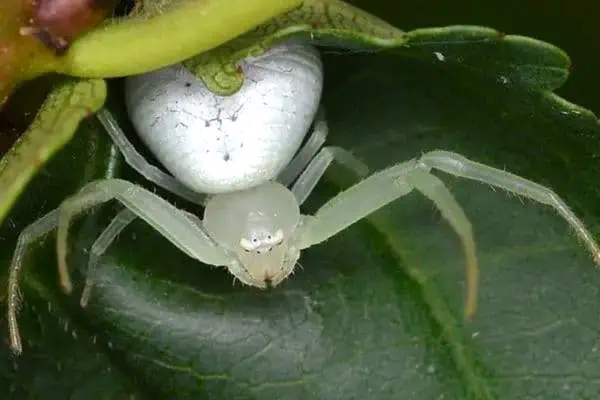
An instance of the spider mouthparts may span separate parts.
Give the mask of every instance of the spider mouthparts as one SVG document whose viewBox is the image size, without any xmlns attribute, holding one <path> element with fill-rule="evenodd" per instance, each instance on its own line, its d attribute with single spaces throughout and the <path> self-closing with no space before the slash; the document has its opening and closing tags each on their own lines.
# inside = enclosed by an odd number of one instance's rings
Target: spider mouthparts
<svg viewBox="0 0 600 400">
<path fill-rule="evenodd" d="M 263 280 L 266 285 L 266 289 L 271 289 L 273 288 L 272 279 L 271 275 L 269 273 L 265 273 Z"/>
</svg>

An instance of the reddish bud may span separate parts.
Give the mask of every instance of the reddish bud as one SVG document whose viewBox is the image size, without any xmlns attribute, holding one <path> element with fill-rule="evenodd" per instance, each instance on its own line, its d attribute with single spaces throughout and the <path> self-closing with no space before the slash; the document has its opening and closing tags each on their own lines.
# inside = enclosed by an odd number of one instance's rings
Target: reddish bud
<svg viewBox="0 0 600 400">
<path fill-rule="evenodd" d="M 53 50 L 58 54 L 64 53 L 73 39 L 100 24 L 103 20 L 118 4 L 118 0 L 31 0 L 31 26 L 22 27 L 20 31 L 21 35 L 34 35 L 47 47 Z"/>
</svg>

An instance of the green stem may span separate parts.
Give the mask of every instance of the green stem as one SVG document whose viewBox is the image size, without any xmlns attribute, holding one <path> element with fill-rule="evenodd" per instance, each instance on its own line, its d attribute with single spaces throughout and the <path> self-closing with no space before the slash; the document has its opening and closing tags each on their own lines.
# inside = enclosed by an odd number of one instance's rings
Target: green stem
<svg viewBox="0 0 600 400">
<path fill-rule="evenodd" d="M 196 0 L 173 8 L 158 16 L 147 19 L 131 19 L 91 31 L 75 41 L 69 51 L 52 67 L 55 71 L 74 76 L 101 78 L 116 77 L 142 73 L 181 61 L 220 45 L 280 14 L 300 5 L 302 0 Z"/>
</svg>

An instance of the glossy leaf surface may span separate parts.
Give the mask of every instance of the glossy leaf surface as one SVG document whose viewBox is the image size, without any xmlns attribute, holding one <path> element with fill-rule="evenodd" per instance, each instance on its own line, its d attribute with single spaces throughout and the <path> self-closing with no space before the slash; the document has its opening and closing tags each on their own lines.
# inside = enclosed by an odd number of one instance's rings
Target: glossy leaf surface
<svg viewBox="0 0 600 400">
<path fill-rule="evenodd" d="M 440 174 L 465 208 L 474 225 L 482 271 L 480 310 L 474 323 L 464 326 L 462 320 L 464 270 L 459 241 L 431 204 L 417 194 L 410 195 L 319 246 L 306 250 L 296 275 L 273 291 L 263 292 L 235 285 L 226 271 L 201 265 L 185 256 L 140 221 L 125 231 L 107 255 L 87 312 L 77 309 L 77 296 L 67 299 L 57 291 L 52 237 L 33 255 L 24 285 L 26 304 L 21 318 L 26 345 L 24 358 L 17 361 L 20 373 L 7 364 L 3 378 L 16 398 L 44 395 L 50 382 L 65 394 L 95 398 L 132 395 L 139 398 L 341 399 L 512 398 L 574 399 L 597 397 L 597 308 L 600 273 L 561 219 L 547 208 L 480 185 Z M 600 214 L 596 181 L 599 123 L 591 113 L 549 95 L 526 91 L 473 74 L 381 52 L 376 55 L 327 55 L 325 99 L 331 131 L 330 143 L 346 147 L 378 169 L 437 148 L 451 150 L 552 186 L 597 233 Z M 46 170 L 51 178 L 35 182 L 1 231 L 1 261 L 7 264 L 18 232 L 22 227 L 76 189 L 81 182 L 114 170 L 105 138 L 92 121 L 80 130 L 77 141 L 65 148 Z M 85 250 L 106 222 L 106 215 L 94 215 L 73 231 L 73 270 L 85 268 Z M 345 170 L 336 167 L 318 187 L 304 211 L 313 213 L 321 203 L 354 180 Z M 108 151 L 90 159 L 82 149 L 91 148 Z M 116 90 L 114 107 L 122 107 Z"/>
</svg>

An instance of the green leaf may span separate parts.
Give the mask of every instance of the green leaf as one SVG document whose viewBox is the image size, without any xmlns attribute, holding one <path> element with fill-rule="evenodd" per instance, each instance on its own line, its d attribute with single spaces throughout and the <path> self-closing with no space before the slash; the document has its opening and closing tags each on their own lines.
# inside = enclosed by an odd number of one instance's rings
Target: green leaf
<svg viewBox="0 0 600 400">
<path fill-rule="evenodd" d="M 181 61 L 217 46 L 253 28 L 267 20 L 283 12 L 298 6 L 301 0 L 255 0 L 251 2 L 243 0 L 196 0 L 188 1 L 169 0 L 149 3 L 146 7 L 151 9 L 154 15 L 140 15 L 135 18 L 125 18 L 114 20 L 102 27 L 94 30 L 76 40 L 66 55 L 44 69 L 81 77 L 116 77 L 142 73 Z"/>
<path fill-rule="evenodd" d="M 486 27 L 462 25 L 444 27 L 417 29 L 405 32 L 371 14 L 339 0 L 305 0 L 300 7 L 277 16 L 236 38 L 186 61 L 185 65 L 204 81 L 211 90 L 222 95 L 232 94 L 241 87 L 244 77 L 243 71 L 237 68 L 237 63 L 246 57 L 260 55 L 278 41 L 291 38 L 301 38 L 338 49 L 343 48 L 356 52 L 377 52 L 384 48 L 392 48 L 399 54 L 431 62 L 442 63 L 448 67 L 468 71 L 511 86 L 521 86 L 536 90 L 553 90 L 564 84 L 570 70 L 570 60 L 564 52 L 555 46 L 527 37 L 505 34 Z"/>
<path fill-rule="evenodd" d="M 13 357 L 7 345 L 1 347 L 0 356 L 6 362 L 0 363 L 0 383 L 5 398 L 46 398 L 52 394 L 61 398 L 82 398 L 98 392 L 98 398 L 131 399 L 128 394 L 139 393 L 133 380 L 119 371 L 115 364 L 116 360 L 98 349 L 94 344 L 97 333 L 86 331 L 84 321 L 73 322 L 73 314 L 69 314 L 65 296 L 60 293 L 55 277 L 53 234 L 43 241 L 46 249 L 35 246 L 24 273 L 27 277 L 27 284 L 22 287 L 25 304 L 20 315 L 20 326 L 23 331 L 24 344 L 28 350 L 19 358 Z M 73 192 L 90 180 L 113 176 L 119 169 L 120 159 L 116 150 L 106 139 L 106 135 L 95 119 L 86 119 L 81 124 L 74 139 L 63 148 L 39 171 L 0 228 L 0 263 L 3 267 L 4 278 L 2 288 L 7 289 L 6 280 L 10 258 L 20 230 L 62 201 L 66 195 Z M 4 319 L 0 325 L 5 337 L 8 328 Z M 38 265 L 51 267 L 38 270 Z"/>
<path fill-rule="evenodd" d="M 430 203 L 413 193 L 321 245 L 307 250 L 301 260 L 302 268 L 282 286 L 268 293 L 234 285 L 225 270 L 206 267 L 186 257 L 143 223 L 135 223 L 108 252 L 88 310 L 76 310 L 77 298 L 58 297 L 51 239 L 46 240 L 45 251 L 35 253 L 35 268 L 31 267 L 24 284 L 27 305 L 21 319 L 26 327 L 25 359 L 39 354 L 71 367 L 60 374 L 51 364 L 41 371 L 42 380 L 59 375 L 72 385 L 62 393 L 82 392 L 97 398 L 116 392 L 113 384 L 97 383 L 95 371 L 114 370 L 104 379 L 128 382 L 140 396 L 141 387 L 164 398 L 218 398 L 303 399 L 315 398 L 422 399 L 449 396 L 453 398 L 593 398 L 600 390 L 594 378 L 598 326 L 596 310 L 600 277 L 584 248 L 577 243 L 562 220 L 546 207 L 512 197 L 480 184 L 443 176 L 473 222 L 482 270 L 480 311 L 472 325 L 462 325 L 463 259 L 458 240 Z M 457 151 L 473 159 L 510 170 L 554 187 L 597 233 L 598 195 L 595 185 L 598 121 L 588 112 L 549 95 L 516 90 L 453 71 L 391 55 L 327 56 L 326 65 L 337 72 L 329 78 L 325 98 L 331 132 L 330 143 L 352 149 L 375 170 L 435 148 Z M 337 169 L 322 183 L 304 211 L 311 212 L 348 182 L 347 172 Z M 14 374 L 12 386 L 20 394 L 39 395 L 27 374 Z M 73 246 L 88 246 L 102 224 L 88 224 Z M 2 255 L 7 262 L 17 229 L 27 221 L 22 218 L 16 228 L 7 228 Z M 69 162 L 76 152 L 70 144 L 55 161 Z M 84 268 L 86 257 L 75 256 L 74 268 Z M 24 197 L 33 198 L 41 189 L 38 183 Z M 74 188 L 64 184 L 60 192 L 67 196 Z M 61 169 L 68 176 L 80 168 Z M 87 372 L 92 380 L 74 379 Z M 45 302 L 52 303 L 52 312 L 46 311 Z"/>
<path fill-rule="evenodd" d="M 104 103 L 106 96 L 106 83 L 102 80 L 71 80 L 57 84 L 42 105 L 30 127 L 0 160 L 0 186 L 2 190 L 0 194 L 0 223 L 5 216 L 31 179 L 48 160 L 72 138 L 81 120 L 95 113 Z"/>
<path fill-rule="evenodd" d="M 278 288 L 265 292 L 232 284 L 232 278 L 225 270 L 209 267 L 189 259 L 142 222 L 135 222 L 106 254 L 87 310 L 77 308 L 86 251 L 114 211 L 110 206 L 86 219 L 71 233 L 71 266 L 80 284 L 73 297 L 59 295 L 52 235 L 31 252 L 23 287 L 26 302 L 20 320 L 25 343 L 24 358 L 15 361 L 17 373 L 7 366 L 0 377 L 15 398 L 43 397 L 51 386 L 61 399 L 75 394 L 89 399 L 122 397 L 149 398 L 240 399 L 581 399 L 598 397 L 598 291 L 600 275 L 585 248 L 574 238 L 563 220 L 548 208 L 477 183 L 439 174 L 459 200 L 473 224 L 481 268 L 480 305 L 475 321 L 463 324 L 464 262 L 459 241 L 430 202 L 414 192 L 321 245 L 305 250 L 297 273 Z M 600 231 L 597 182 L 600 124 L 593 114 L 552 94 L 500 82 L 467 70 L 387 52 L 324 56 L 327 70 L 324 101 L 330 126 L 329 143 L 351 149 L 375 170 L 437 148 L 450 150 L 553 187 L 596 234 Z M 96 123 L 90 120 L 48 166 L 44 178 L 37 178 L 0 231 L 0 258 L 7 266 L 19 231 L 29 222 L 54 207 L 86 180 L 113 173 L 114 155 Z M 335 167 L 311 197 L 304 211 L 310 213 L 355 179 L 345 170 Z M 115 107 L 122 109 L 119 93 L 114 85 Z M 124 177 L 144 182 L 127 169 Z M 89 149 L 104 149 L 90 159 Z M 181 200 L 177 204 L 201 214 Z M 130 125 L 122 118 L 123 127 L 132 134 Z"/>
</svg>

